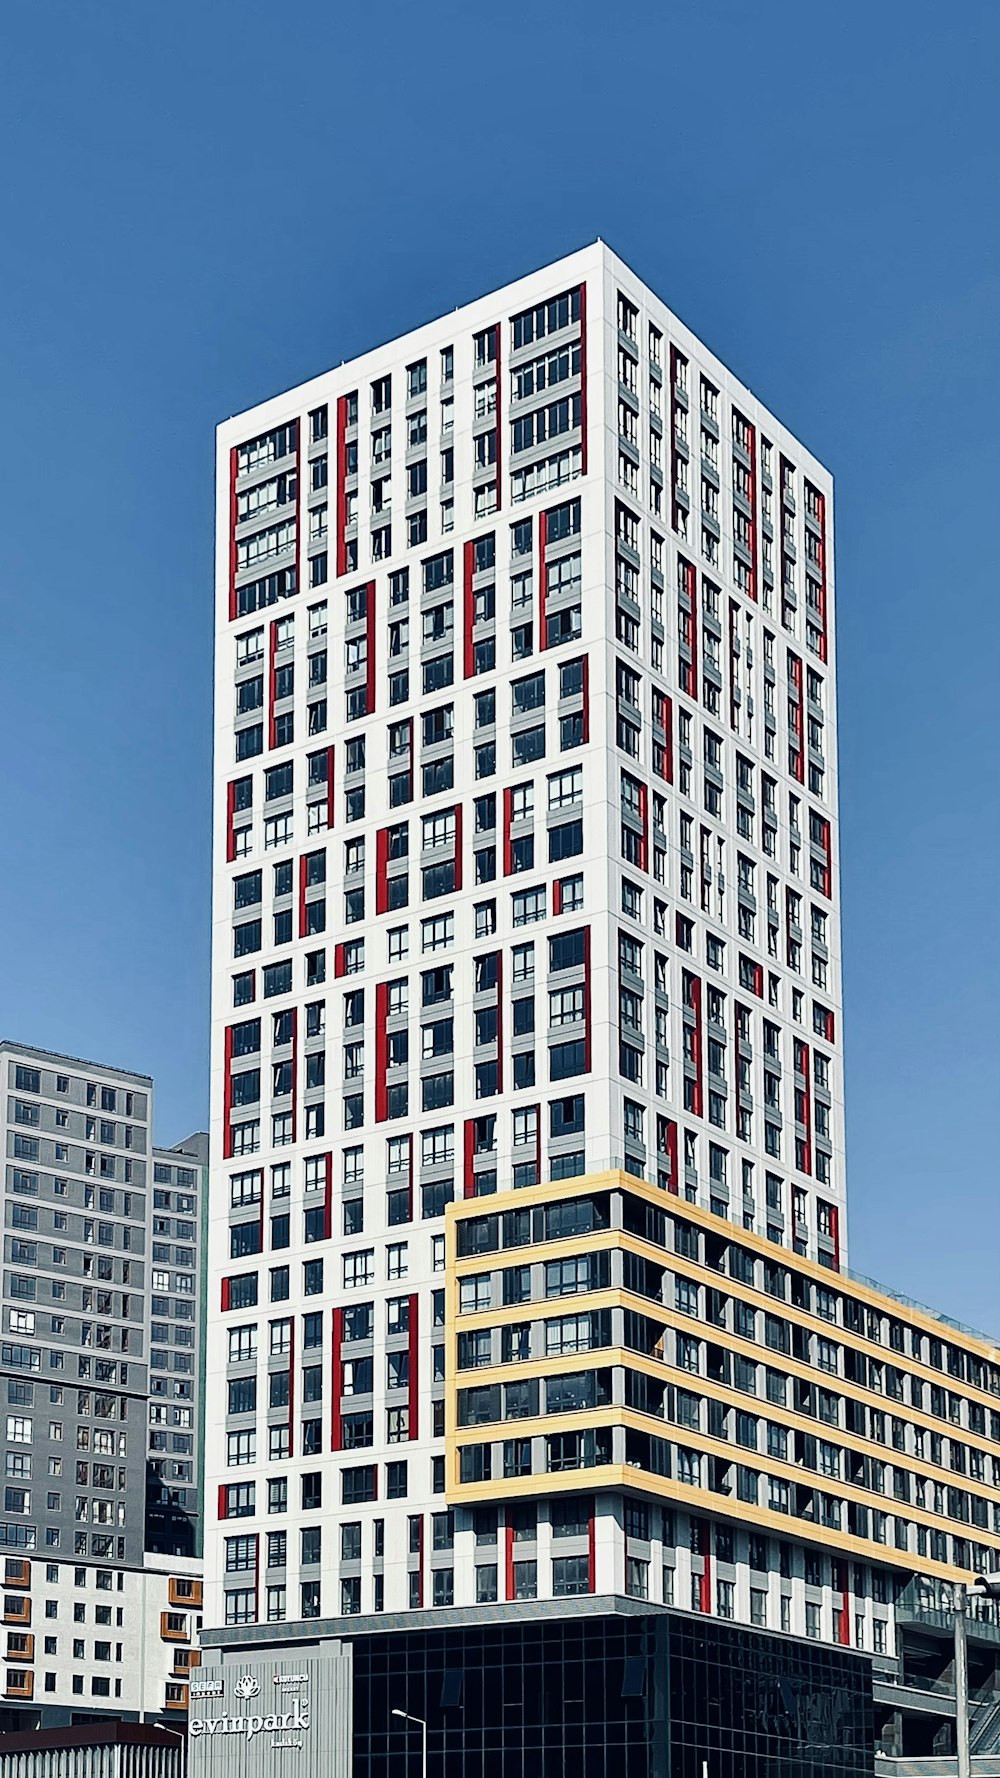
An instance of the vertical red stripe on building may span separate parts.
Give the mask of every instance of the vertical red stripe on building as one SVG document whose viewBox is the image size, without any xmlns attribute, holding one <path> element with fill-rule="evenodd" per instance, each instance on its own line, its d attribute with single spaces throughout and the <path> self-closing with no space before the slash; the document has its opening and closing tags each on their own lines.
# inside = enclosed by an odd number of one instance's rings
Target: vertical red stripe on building
<svg viewBox="0 0 1000 1778">
<path fill-rule="evenodd" d="M 802 660 L 795 654 L 789 651 L 788 660 L 788 671 L 790 683 L 795 693 L 795 698 L 789 698 L 789 709 L 794 743 L 792 764 L 793 774 L 798 782 L 804 783 L 805 779 L 803 684 Z"/>
<path fill-rule="evenodd" d="M 703 1570 L 700 1578 L 699 1597 L 700 1610 L 703 1614 L 710 1615 L 712 1610 L 711 1571 L 711 1557 L 708 1552 L 707 1543 L 709 1533 L 707 1523 L 704 1530 L 706 1548 L 703 1557 Z"/>
<path fill-rule="evenodd" d="M 736 600 L 729 600 L 729 670 L 730 692 L 730 727 L 737 732 L 739 728 L 738 711 L 738 696 L 739 692 L 738 673 L 738 622 L 739 608 Z"/>
<path fill-rule="evenodd" d="M 511 1601 L 514 1597 L 514 1527 L 512 1523 L 506 1523 L 504 1530 L 504 1598 Z"/>
<path fill-rule="evenodd" d="M 275 713 L 274 711 L 276 684 L 276 665 L 278 621 L 273 619 L 269 626 L 268 685 L 268 748 L 273 749 L 276 739 Z"/>
<path fill-rule="evenodd" d="M 230 496 L 229 505 L 230 527 L 229 552 L 229 612 L 230 622 L 237 617 L 236 579 L 238 554 L 236 535 L 238 507 L 236 489 L 238 462 L 238 447 L 232 447 L 230 454 Z"/>
<path fill-rule="evenodd" d="M 232 1102 L 232 1081 L 231 1077 L 233 1046 L 233 1033 L 231 1027 L 227 1027 L 225 1032 L 224 1049 L 224 1118 L 223 1141 L 223 1159 L 232 1158 L 232 1131 L 231 1124 Z"/>
<path fill-rule="evenodd" d="M 803 1124 L 806 1132 L 805 1139 L 804 1171 L 811 1174 L 813 1167 L 812 1155 L 813 1137 L 811 1079 L 811 1059 L 809 1046 L 804 1044 L 802 1048 L 803 1062 Z"/>
<path fill-rule="evenodd" d="M 474 1156 L 475 1152 L 475 1119 L 466 1119 L 464 1125 L 463 1164 L 463 1194 L 466 1199 L 473 1197 L 475 1192 Z"/>
<path fill-rule="evenodd" d="M 410 1441 L 419 1437 L 419 1369 L 418 1365 L 419 1349 L 419 1296 L 415 1293 L 409 1296 L 408 1363 L 409 1435 Z"/>
<path fill-rule="evenodd" d="M 328 1152 L 325 1156 L 324 1203 L 324 1238 L 328 1240 L 332 1238 L 333 1232 L 333 1157 L 332 1152 Z"/>
<path fill-rule="evenodd" d="M 503 872 L 504 876 L 512 875 L 512 848 L 511 833 L 513 802 L 513 790 L 509 787 L 505 787 L 503 793 L 502 847 L 503 853 Z"/>
<path fill-rule="evenodd" d="M 473 540 L 467 540 L 464 546 L 463 557 L 463 648 L 464 678 L 473 677 L 474 653 L 473 633 L 474 625 L 474 605 L 473 582 L 475 547 Z"/>
<path fill-rule="evenodd" d="M 498 321 L 495 330 L 495 394 L 496 416 L 496 510 L 500 512 L 502 505 L 502 479 L 504 455 L 502 429 L 501 346 L 502 342 L 501 325 Z"/>
<path fill-rule="evenodd" d="M 672 1195 L 679 1195 L 678 1138 L 678 1128 L 675 1119 L 668 1119 L 666 1127 L 666 1148 L 668 1164 L 669 1190 Z"/>
<path fill-rule="evenodd" d="M 749 483 L 749 503 L 750 509 L 749 530 L 751 565 L 748 589 L 749 597 L 756 603 L 758 599 L 757 563 L 758 559 L 757 488 L 757 454 L 756 429 L 747 422 L 748 453 L 750 460 Z"/>
<path fill-rule="evenodd" d="M 835 1587 L 840 1591 L 842 1598 L 842 1604 L 839 1627 L 839 1644 L 846 1646 L 850 1646 L 849 1591 L 849 1567 L 846 1561 L 840 1560 L 835 1563 L 836 1574 Z"/>
<path fill-rule="evenodd" d="M 538 592 L 538 650 L 545 651 L 547 644 L 546 621 L 547 581 L 546 553 L 547 541 L 547 513 L 543 511 L 538 514 L 538 543 L 537 566 Z"/>
<path fill-rule="evenodd" d="M 503 1093 L 504 1037 L 503 1002 L 503 952 L 499 951 L 496 958 L 497 966 L 497 1093 Z"/>
<path fill-rule="evenodd" d="M 584 930 L 584 1002 L 585 1034 L 584 1038 L 585 1050 L 585 1072 L 589 1072 L 592 1064 L 592 1029 L 591 948 L 591 931 L 588 925 Z"/>
<path fill-rule="evenodd" d="M 552 890 L 552 910 L 553 916 L 559 916 L 562 912 L 562 880 L 558 878 L 554 880 Z"/>
<path fill-rule="evenodd" d="M 366 588 L 366 714 L 370 716 L 376 711 L 376 582 L 370 581 Z"/>
<path fill-rule="evenodd" d="M 590 741 L 590 699 L 589 676 L 589 655 L 582 656 L 581 675 L 582 705 L 582 736 L 584 744 Z"/>
<path fill-rule="evenodd" d="M 306 898 L 308 879 L 308 855 L 302 854 L 299 861 L 299 938 L 307 936 L 307 923 Z"/>
<path fill-rule="evenodd" d="M 834 1269 L 839 1271 L 841 1263 L 839 1223 L 839 1208 L 835 1205 L 830 1205 L 830 1225 L 834 1248 Z"/>
<path fill-rule="evenodd" d="M 386 1121 L 388 1116 L 386 1075 L 388 1062 L 388 1041 L 386 1028 L 389 1000 L 389 983 L 384 982 L 376 984 L 375 995 L 375 1071 L 374 1090 L 375 1122 Z"/>
<path fill-rule="evenodd" d="M 586 282 L 580 286 L 579 297 L 580 319 L 580 409 L 581 433 L 581 474 L 586 475 L 588 467 L 588 412 L 587 389 L 587 291 Z"/>
<path fill-rule="evenodd" d="M 331 745 L 327 750 L 327 827 L 331 829 L 334 825 L 335 797 L 335 748 Z"/>
<path fill-rule="evenodd" d="M 227 1519 L 228 1515 L 228 1496 L 226 1484 L 219 1484 L 217 1498 L 217 1516 L 219 1521 L 223 1521 Z"/>
<path fill-rule="evenodd" d="M 342 978 L 346 973 L 346 945 L 342 942 L 336 944 L 334 948 L 334 973 L 336 978 Z"/>
<path fill-rule="evenodd" d="M 337 400 L 336 419 L 336 460 L 335 464 L 336 484 L 335 514 L 336 530 L 336 551 L 335 570 L 338 577 L 346 573 L 347 565 L 346 532 L 346 440 L 348 401 L 345 395 Z"/>
<path fill-rule="evenodd" d="M 454 886 L 456 892 L 461 891 L 463 883 L 463 809 L 461 803 L 454 808 L 455 828 L 454 853 Z"/>
<path fill-rule="evenodd" d="M 220 1307 L 223 1312 L 228 1311 L 230 1307 L 231 1297 L 231 1281 L 229 1277 L 223 1277 L 221 1281 L 220 1298 Z"/>
<path fill-rule="evenodd" d="M 288 1417 L 289 1449 L 291 1456 L 295 1455 L 295 1438 L 294 1431 L 296 1342 L 296 1320 L 293 1315 L 289 1321 L 289 1365 L 288 1388 Z"/>
<path fill-rule="evenodd" d="M 376 832 L 376 868 L 375 897 L 376 913 L 380 914 L 388 911 L 389 897 L 387 871 L 389 842 L 389 829 L 383 828 Z"/>
<path fill-rule="evenodd" d="M 291 1104 L 292 1138 L 293 1144 L 297 1139 L 298 1124 L 297 1113 L 297 1105 L 299 1084 L 298 1075 L 298 1039 L 299 1035 L 298 1022 L 298 1008 L 291 1008 L 291 1015 L 292 1034 L 291 1039 L 291 1059 L 292 1081 Z"/>
<path fill-rule="evenodd" d="M 641 830 L 639 856 L 639 866 L 643 871 L 648 872 L 648 851 L 649 829 L 648 806 L 648 786 L 641 782 L 639 786 L 639 814 L 641 825 Z"/>
<path fill-rule="evenodd" d="M 693 565 L 685 564 L 686 585 L 690 603 L 690 642 L 692 685 L 690 695 L 697 700 L 698 694 L 698 669 L 699 665 L 697 587 L 696 571 Z"/>
<path fill-rule="evenodd" d="M 235 810 L 236 787 L 235 782 L 230 782 L 227 786 L 227 838 L 226 855 L 228 863 L 234 861 L 236 855 L 234 822 Z"/>
<path fill-rule="evenodd" d="M 343 1324 L 343 1309 L 334 1307 L 331 1316 L 331 1382 L 332 1398 L 331 1421 L 331 1449 L 335 1451 L 341 1449 L 342 1428 L 341 1424 L 342 1418 L 341 1406 L 343 1390 L 343 1381 L 341 1373 L 341 1359 Z"/>
<path fill-rule="evenodd" d="M 702 1005 L 701 980 L 696 976 L 691 976 L 690 1003 L 694 1016 L 694 1031 L 693 1060 L 695 1068 L 694 1095 L 695 1102 L 693 1108 L 695 1115 L 699 1116 L 703 1115 L 703 1076 Z"/>
</svg>

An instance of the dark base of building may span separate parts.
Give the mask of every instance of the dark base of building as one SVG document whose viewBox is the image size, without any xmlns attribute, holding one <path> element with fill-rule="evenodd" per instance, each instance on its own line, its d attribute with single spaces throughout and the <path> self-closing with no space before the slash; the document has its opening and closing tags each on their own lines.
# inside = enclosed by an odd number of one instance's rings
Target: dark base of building
<svg viewBox="0 0 1000 1778">
<path fill-rule="evenodd" d="M 0 1735 L 67 1729 L 74 1727 L 88 1728 L 107 1723 L 119 1723 L 140 1724 L 141 1718 L 137 1712 L 123 1711 L 78 1710 L 66 1705 L 58 1705 L 36 1702 L 22 1706 L 0 1708 Z M 184 1720 L 182 1715 L 175 1725 L 175 1730 L 183 1728 Z M 157 1717 L 145 1719 L 148 1724 L 165 1720 Z"/>
<path fill-rule="evenodd" d="M 532 1607 L 449 1614 L 450 1623 L 413 1621 L 392 1629 L 369 1618 L 363 1627 L 340 1623 L 334 1633 L 353 1648 L 353 1778 L 421 1778 L 421 1730 L 392 1714 L 400 1710 L 428 1724 L 428 1771 L 439 1778 L 679 1778 L 717 1778 L 871 1778 L 874 1737 L 871 1667 L 868 1659 L 836 1648 L 678 1612 L 637 1610 L 634 1601 L 589 1600 L 585 1609 Z M 237 1644 L 243 1655 L 274 1656 L 278 1646 L 269 1639 Z M 218 1633 L 227 1669 L 241 1658 L 225 1633 Z M 306 1644 L 288 1639 L 280 1653 L 291 1660 Z M 213 1651 L 201 1672 L 213 1673 Z"/>
</svg>

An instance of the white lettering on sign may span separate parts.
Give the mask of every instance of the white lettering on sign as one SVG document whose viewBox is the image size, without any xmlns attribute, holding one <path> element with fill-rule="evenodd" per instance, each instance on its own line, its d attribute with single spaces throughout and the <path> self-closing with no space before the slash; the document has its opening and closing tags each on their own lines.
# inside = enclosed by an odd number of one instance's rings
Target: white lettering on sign
<svg viewBox="0 0 1000 1778">
<path fill-rule="evenodd" d="M 308 1700 L 295 1699 L 291 1710 L 284 1713 L 259 1714 L 243 1716 L 224 1715 L 214 1718 L 191 1718 L 189 1722 L 189 1734 L 194 1737 L 237 1734 L 244 1736 L 247 1743 L 263 1732 L 277 1733 L 308 1730 L 310 1726 L 310 1706 Z M 301 1747 L 301 1741 L 295 1742 L 271 1742 L 279 1746 L 296 1745 Z"/>
<path fill-rule="evenodd" d="M 212 1696 L 221 1696 L 223 1692 L 223 1680 L 205 1680 L 207 1681 L 194 1682 L 190 1683 L 190 1693 L 191 1697 Z"/>
</svg>

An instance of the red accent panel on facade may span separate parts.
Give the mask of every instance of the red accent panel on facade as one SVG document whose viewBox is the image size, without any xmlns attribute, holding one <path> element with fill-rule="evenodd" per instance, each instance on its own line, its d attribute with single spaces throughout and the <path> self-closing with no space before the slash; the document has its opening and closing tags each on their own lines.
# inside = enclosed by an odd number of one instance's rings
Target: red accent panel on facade
<svg viewBox="0 0 1000 1778">
<path fill-rule="evenodd" d="M 332 1215 L 333 1195 L 333 1157 L 332 1152 L 327 1152 L 325 1159 L 324 1206 L 324 1238 L 329 1240 L 333 1233 L 333 1219 Z"/>
<path fill-rule="evenodd" d="M 585 654 L 582 658 L 581 674 L 582 688 L 582 718 L 583 743 L 588 743 L 590 739 L 590 708 L 589 685 L 589 656 Z"/>
<path fill-rule="evenodd" d="M 749 529 L 751 564 L 748 592 L 750 598 L 756 603 L 758 599 L 757 578 L 758 544 L 757 501 L 757 448 L 755 427 L 747 423 L 747 447 L 750 460 L 749 483 L 749 502 L 750 510 Z"/>
<path fill-rule="evenodd" d="M 588 925 L 584 930 L 584 971 L 585 1063 L 585 1071 L 589 1072 L 592 1065 L 592 1028 L 591 1005 L 592 1001 L 591 978 L 591 931 Z"/>
<path fill-rule="evenodd" d="M 463 809 L 461 803 L 454 808 L 455 825 L 454 876 L 455 892 L 461 891 L 463 882 Z"/>
<path fill-rule="evenodd" d="M 341 1449 L 342 1429 L 342 1417 L 341 1406 L 343 1390 L 343 1380 L 341 1372 L 341 1359 L 343 1324 L 343 1309 L 334 1307 L 331 1317 L 331 1377 L 332 1399 L 331 1424 L 331 1450 L 336 1451 Z"/>
<path fill-rule="evenodd" d="M 501 350 L 502 338 L 501 323 L 497 322 L 495 330 L 495 398 L 496 420 L 496 512 L 502 509 L 503 442 Z"/>
<path fill-rule="evenodd" d="M 276 732 L 274 706 L 275 702 L 277 641 L 278 621 L 273 619 L 269 626 L 268 677 L 268 748 L 273 749 L 276 742 Z"/>
<path fill-rule="evenodd" d="M 463 1196 L 467 1199 L 475 1196 L 474 1158 L 475 1148 L 475 1119 L 466 1119 L 464 1125 L 463 1160 Z"/>
<path fill-rule="evenodd" d="M 504 876 L 509 876 L 512 872 L 512 851 L 511 832 L 513 801 L 513 790 L 509 787 L 505 787 L 503 793 L 503 817 L 502 830 L 503 872 Z"/>
<path fill-rule="evenodd" d="M 649 829 L 648 806 L 648 786 L 643 782 L 639 783 L 639 815 L 641 823 L 641 830 L 639 854 L 639 866 L 644 872 L 648 872 L 648 845 Z"/>
<path fill-rule="evenodd" d="M 409 1299 L 408 1369 L 409 1419 L 409 1438 L 414 1441 L 419 1435 L 419 1403 L 420 1397 L 418 1368 L 419 1346 L 419 1296 L 414 1292 Z"/>
<path fill-rule="evenodd" d="M 693 1060 L 695 1068 L 694 1095 L 693 1113 L 698 1116 L 703 1115 L 703 1044 L 702 1021 L 702 985 L 699 977 L 692 975 L 690 979 L 690 1004 L 694 1017 L 694 1047 Z"/>
<path fill-rule="evenodd" d="M 228 862 L 233 862 L 236 856 L 235 847 L 235 831 L 234 826 L 236 786 L 234 782 L 230 782 L 227 786 L 227 841 L 226 856 Z"/>
<path fill-rule="evenodd" d="M 299 861 L 299 938 L 306 937 L 307 914 L 306 909 L 306 898 L 308 874 L 308 854 L 302 854 Z"/>
<path fill-rule="evenodd" d="M 839 1623 L 839 1641 L 841 1645 L 850 1646 L 849 1587 L 849 1568 L 846 1561 L 838 1561 L 835 1565 L 835 1588 L 841 1592 L 842 1604 Z"/>
<path fill-rule="evenodd" d="M 289 1355 L 288 1412 L 289 1448 L 291 1455 L 295 1456 L 294 1413 L 295 1409 L 296 1323 L 294 1316 L 290 1318 L 289 1331 Z"/>
<path fill-rule="evenodd" d="M 795 779 L 802 784 L 805 780 L 804 722 L 803 695 L 803 675 L 801 658 L 789 651 L 788 660 L 788 673 L 790 686 L 794 692 L 794 696 L 788 696 L 792 743 L 791 748 L 792 757 L 790 762 Z"/>
<path fill-rule="evenodd" d="M 820 659 L 825 662 L 828 657 L 827 626 L 826 508 L 825 497 L 807 480 L 805 486 L 806 514 L 812 517 L 819 531 L 815 558 L 810 559 L 809 544 L 812 534 L 808 524 L 806 529 L 807 545 L 807 609 L 813 610 L 819 634 L 817 652 Z M 810 587 L 815 587 L 815 604 L 811 595 Z"/>
<path fill-rule="evenodd" d="M 233 1046 L 233 1035 L 231 1027 L 227 1027 L 225 1032 L 224 1047 L 224 1104 L 223 1159 L 232 1158 L 232 1133 L 231 1124 L 232 1102 L 232 1088 L 231 1073 Z"/>
<path fill-rule="evenodd" d="M 514 1597 L 514 1524 L 507 1523 L 504 1529 L 504 1598 L 511 1601 Z"/>
<path fill-rule="evenodd" d="M 229 1277 L 223 1277 L 221 1281 L 220 1302 L 221 1310 L 225 1312 L 230 1308 L 231 1292 L 231 1281 Z"/>
<path fill-rule="evenodd" d="M 668 1119 L 666 1130 L 667 1145 L 666 1150 L 668 1163 L 669 1185 L 669 1192 L 674 1195 L 679 1195 L 678 1140 L 678 1127 L 675 1119 Z"/>
<path fill-rule="evenodd" d="M 699 1595 L 699 1603 L 700 1611 L 706 1615 L 710 1615 L 712 1608 L 711 1565 L 711 1557 L 707 1550 L 708 1525 L 704 1526 L 706 1547 L 703 1557 L 703 1570 L 700 1578 Z"/>
<path fill-rule="evenodd" d="M 596 1592 L 596 1525 L 595 1514 L 591 1512 L 588 1522 L 588 1592 L 592 1594 Z"/>
<path fill-rule="evenodd" d="M 291 1008 L 292 1034 L 291 1043 L 292 1092 L 291 1097 L 292 1142 L 296 1142 L 298 1129 L 297 1122 L 298 1074 L 298 1008 Z"/>
<path fill-rule="evenodd" d="M 346 947 L 344 943 L 337 943 L 334 948 L 334 974 L 336 978 L 342 978 L 346 973 Z"/>
<path fill-rule="evenodd" d="M 463 649 L 464 677 L 467 679 L 473 676 L 474 649 L 473 644 L 474 612 L 473 577 L 474 570 L 475 548 L 473 540 L 467 540 L 464 546 L 463 557 L 463 608 L 464 642 Z"/>
<path fill-rule="evenodd" d="M 682 663 L 680 677 L 682 690 L 695 700 L 698 696 L 698 648 L 697 579 L 695 567 L 682 558 L 678 564 L 687 600 L 686 606 L 681 601 L 681 614 L 680 635 L 687 641 L 690 657 L 690 666 L 685 677 L 686 663 Z"/>
<path fill-rule="evenodd" d="M 822 854 L 822 880 L 817 886 L 825 897 L 829 899 L 832 885 L 831 828 L 828 818 L 816 816 L 819 827 L 818 845 Z M 810 840 L 812 844 L 812 816 L 810 822 Z"/>
<path fill-rule="evenodd" d="M 227 1484 L 221 1484 L 218 1486 L 217 1509 L 217 1517 L 220 1522 L 226 1520 L 228 1516 L 227 1505 Z"/>
<path fill-rule="evenodd" d="M 331 745 L 327 751 L 327 828 L 332 828 L 334 824 L 335 790 L 335 748 Z"/>
<path fill-rule="evenodd" d="M 835 1205 L 830 1205 L 830 1225 L 834 1246 L 834 1270 L 840 1271 L 841 1257 L 839 1231 L 839 1208 Z"/>
<path fill-rule="evenodd" d="M 503 998 L 503 950 L 497 952 L 497 1093 L 503 1093 L 504 1037 Z"/>
<path fill-rule="evenodd" d="M 338 578 L 347 572 L 347 556 L 345 532 L 346 526 L 346 440 L 348 401 L 345 395 L 337 400 L 336 421 L 336 462 L 335 466 L 336 482 L 335 516 L 336 528 L 336 553 L 335 570 Z"/>
<path fill-rule="evenodd" d="M 538 543 L 537 566 L 538 594 L 538 651 L 544 651 L 547 645 L 546 631 L 547 571 L 545 557 L 547 542 L 547 513 L 543 511 L 538 514 Z"/>
<path fill-rule="evenodd" d="M 805 1138 L 804 1171 L 811 1174 L 813 1167 L 812 1157 L 813 1135 L 811 1081 L 811 1058 L 809 1046 L 802 1044 L 803 1066 L 803 1124 L 806 1133 Z"/>
<path fill-rule="evenodd" d="M 730 691 L 730 727 L 737 733 L 739 728 L 738 711 L 738 694 L 739 690 L 738 675 L 738 649 L 739 641 L 738 630 L 739 608 L 736 600 L 729 600 L 729 669 Z"/>
<path fill-rule="evenodd" d="M 553 916 L 559 916 L 562 912 L 562 880 L 557 878 L 553 881 L 552 898 L 552 910 Z"/>
<path fill-rule="evenodd" d="M 376 698 L 376 584 L 373 580 L 366 585 L 366 713 L 369 717 L 375 712 Z"/>
<path fill-rule="evenodd" d="M 389 1001 L 389 985 L 387 981 L 376 984 L 375 995 L 375 1068 L 374 1091 L 375 1121 L 380 1122 L 387 1120 L 387 1087 L 386 1076 L 388 1061 L 388 1044 L 386 1026 Z"/>
<path fill-rule="evenodd" d="M 237 547 L 236 534 L 238 505 L 236 491 L 236 485 L 238 461 L 238 447 L 232 447 L 230 454 L 230 536 L 229 559 L 229 617 L 232 622 L 237 616 L 236 584 L 237 562 Z"/>
<path fill-rule="evenodd" d="M 581 474 L 586 475 L 588 467 L 588 416 L 587 393 L 587 289 L 585 281 L 580 287 L 579 294 L 580 326 L 580 411 L 581 433 Z"/>
<path fill-rule="evenodd" d="M 388 911 L 389 897 L 387 872 L 389 840 L 389 829 L 383 828 L 376 832 L 376 862 L 375 905 L 377 915 Z"/>
</svg>

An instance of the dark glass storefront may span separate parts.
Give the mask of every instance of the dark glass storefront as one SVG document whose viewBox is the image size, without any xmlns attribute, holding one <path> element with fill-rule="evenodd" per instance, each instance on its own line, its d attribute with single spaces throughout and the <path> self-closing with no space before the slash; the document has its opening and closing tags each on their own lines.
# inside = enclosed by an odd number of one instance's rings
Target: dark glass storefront
<svg viewBox="0 0 1000 1778">
<path fill-rule="evenodd" d="M 482 1622 L 456 1627 L 360 1636 L 354 1642 L 354 1778 L 421 1778 L 421 1732 L 391 1715 L 396 1708 L 428 1720 L 428 1778 L 703 1778 L 703 1761 L 714 1778 L 871 1778 L 873 1735 L 871 1666 L 862 1658 L 819 1644 L 743 1629 L 715 1619 L 668 1614 L 645 1616 L 608 1613 L 599 1616 Z"/>
</svg>

